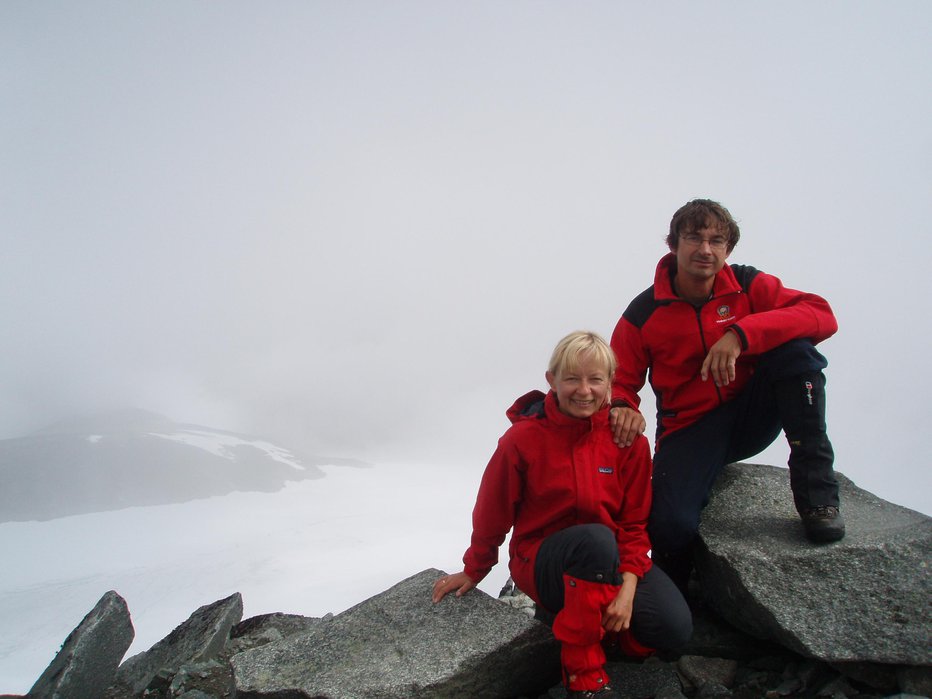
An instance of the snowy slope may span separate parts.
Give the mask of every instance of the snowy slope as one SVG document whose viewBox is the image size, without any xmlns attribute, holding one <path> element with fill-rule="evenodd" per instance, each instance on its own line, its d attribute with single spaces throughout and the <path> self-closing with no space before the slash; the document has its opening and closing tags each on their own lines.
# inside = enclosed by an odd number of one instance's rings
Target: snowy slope
<svg viewBox="0 0 932 699">
<path fill-rule="evenodd" d="M 244 597 L 245 617 L 276 611 L 316 616 L 343 610 L 426 568 L 461 569 L 461 556 L 468 542 L 471 510 L 482 469 L 431 465 L 381 464 L 368 469 L 324 466 L 326 478 L 288 483 L 281 491 L 270 493 L 235 493 L 187 503 L 125 509 L 37 522 L 0 523 L 0 559 L 4 572 L 0 579 L 0 692 L 25 693 L 54 656 L 67 635 L 107 590 L 114 589 L 127 599 L 137 634 L 129 655 L 149 648 L 200 606 L 239 591 Z M 507 577 L 506 566 L 500 563 L 480 587 L 494 595 Z"/>
</svg>

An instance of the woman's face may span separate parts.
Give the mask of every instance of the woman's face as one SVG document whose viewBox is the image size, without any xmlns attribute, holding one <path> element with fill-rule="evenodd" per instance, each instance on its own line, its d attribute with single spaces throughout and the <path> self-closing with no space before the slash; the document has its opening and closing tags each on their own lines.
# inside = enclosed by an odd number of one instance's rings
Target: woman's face
<svg viewBox="0 0 932 699">
<path fill-rule="evenodd" d="M 547 371 L 546 378 L 556 394 L 561 412 L 575 418 L 588 418 L 597 412 L 607 401 L 611 385 L 611 378 L 606 367 L 591 353 L 578 355 L 576 366 L 571 369 L 566 369 L 557 377 Z"/>
</svg>

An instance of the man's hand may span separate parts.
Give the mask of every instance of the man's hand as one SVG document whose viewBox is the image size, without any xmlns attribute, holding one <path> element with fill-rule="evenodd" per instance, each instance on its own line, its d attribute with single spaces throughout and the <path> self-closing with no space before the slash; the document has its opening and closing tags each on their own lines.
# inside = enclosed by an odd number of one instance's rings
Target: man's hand
<svg viewBox="0 0 932 699">
<path fill-rule="evenodd" d="M 736 361 L 741 352 L 741 342 L 736 332 L 728 330 L 710 349 L 702 365 L 700 372 L 702 381 L 707 381 L 710 373 L 716 386 L 725 386 L 735 379 L 735 371 Z"/>
<path fill-rule="evenodd" d="M 434 603 L 438 602 L 447 594 L 455 591 L 456 596 L 460 597 L 472 589 L 476 586 L 470 577 L 464 571 L 438 579 L 433 586 L 432 599 Z"/>
<path fill-rule="evenodd" d="M 638 411 L 628 407 L 612 407 L 609 416 L 614 441 L 620 447 L 627 447 L 632 445 L 636 438 L 646 430 L 646 420 Z"/>
</svg>

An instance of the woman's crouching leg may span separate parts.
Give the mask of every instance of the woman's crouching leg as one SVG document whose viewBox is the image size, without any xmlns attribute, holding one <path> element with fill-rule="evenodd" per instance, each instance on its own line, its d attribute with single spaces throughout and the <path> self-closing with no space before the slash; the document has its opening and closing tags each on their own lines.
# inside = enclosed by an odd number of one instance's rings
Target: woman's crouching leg
<svg viewBox="0 0 932 699">
<path fill-rule="evenodd" d="M 561 660 L 565 686 L 572 691 L 586 691 L 597 690 L 607 685 L 608 677 L 604 668 L 606 657 L 601 643 L 604 635 L 602 616 L 605 609 L 616 597 L 620 588 L 617 545 L 612 531 L 603 525 L 588 524 L 573 526 L 552 535 L 541 545 L 535 564 L 535 580 L 542 605 L 556 614 L 552 627 L 554 636 L 561 644 Z"/>
<path fill-rule="evenodd" d="M 634 642 L 628 655 L 644 655 L 637 652 L 638 648 L 668 651 L 678 649 L 691 639 L 693 628 L 692 615 L 688 605 L 679 589 L 659 567 L 655 565 L 639 580 L 634 600 L 630 633 Z"/>
<path fill-rule="evenodd" d="M 606 657 L 601 643 L 604 633 L 601 621 L 604 610 L 618 594 L 620 586 L 589 581 L 568 574 L 564 576 L 564 605 L 555 617 L 552 629 L 554 636 L 561 644 L 561 660 L 566 688 L 576 691 L 587 691 L 600 689 L 608 684 L 608 677 L 604 668 Z"/>
</svg>

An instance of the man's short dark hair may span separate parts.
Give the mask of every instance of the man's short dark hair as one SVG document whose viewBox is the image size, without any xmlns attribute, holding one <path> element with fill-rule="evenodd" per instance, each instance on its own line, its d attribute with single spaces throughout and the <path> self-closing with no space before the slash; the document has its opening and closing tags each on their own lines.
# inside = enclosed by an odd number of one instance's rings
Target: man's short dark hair
<svg viewBox="0 0 932 699">
<path fill-rule="evenodd" d="M 672 250 L 677 250 L 680 235 L 687 235 L 708 227 L 717 227 L 723 236 L 728 239 L 727 250 L 729 254 L 737 244 L 740 237 L 739 226 L 726 208 L 719 203 L 708 199 L 696 199 L 689 202 L 676 211 L 670 223 L 670 229 L 666 240 L 668 247 Z"/>
</svg>

